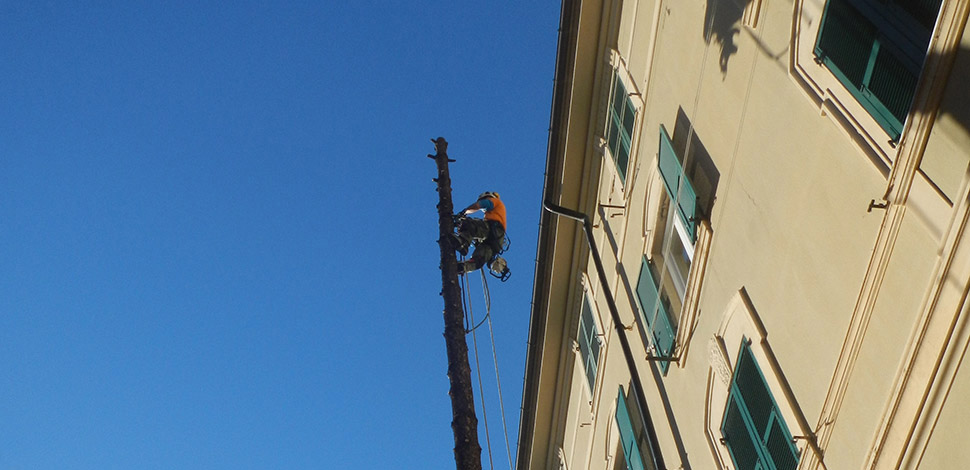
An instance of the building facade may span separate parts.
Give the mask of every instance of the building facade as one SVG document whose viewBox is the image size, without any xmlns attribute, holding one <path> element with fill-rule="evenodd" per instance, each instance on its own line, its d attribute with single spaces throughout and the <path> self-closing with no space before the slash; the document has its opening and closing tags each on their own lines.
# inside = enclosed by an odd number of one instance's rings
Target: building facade
<svg viewBox="0 0 970 470">
<path fill-rule="evenodd" d="M 967 0 L 563 0 L 560 33 L 521 420 L 517 469 L 953 469 L 970 467 L 970 449 L 964 430 L 970 419 L 970 367 L 961 365 L 970 341 L 970 232 L 970 41 Z M 573 212 L 587 216 L 588 232 Z"/>
</svg>

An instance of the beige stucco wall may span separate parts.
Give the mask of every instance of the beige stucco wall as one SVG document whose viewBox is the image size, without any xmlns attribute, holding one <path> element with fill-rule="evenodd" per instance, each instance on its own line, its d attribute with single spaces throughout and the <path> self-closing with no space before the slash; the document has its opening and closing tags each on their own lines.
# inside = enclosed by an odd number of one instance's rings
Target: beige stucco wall
<svg viewBox="0 0 970 470">
<path fill-rule="evenodd" d="M 970 446 L 966 446 L 967 438 L 967 424 L 970 420 L 970 391 L 970 368 L 961 367 L 947 397 L 946 402 L 939 420 L 935 425 L 932 437 L 921 460 L 919 468 L 930 469 L 954 469 L 965 468 L 970 460 Z"/>
<path fill-rule="evenodd" d="M 593 215 L 597 241 L 610 283 L 601 287 L 591 260 L 577 263 L 570 257 L 585 251 L 577 228 L 559 228 L 565 243 L 557 246 L 557 309 L 562 309 L 549 334 L 559 334 L 558 351 L 546 351 L 550 362 L 563 370 L 557 384 L 543 384 L 545 398 L 559 405 L 546 416 L 549 435 L 547 468 L 557 468 L 556 447 L 561 443 L 568 468 L 613 468 L 617 436 L 613 418 L 617 387 L 630 381 L 602 290 L 610 289 L 632 345 L 668 469 L 689 463 L 691 468 L 717 468 L 704 428 L 709 372 L 708 342 L 722 324 L 727 306 L 743 287 L 767 333 L 767 340 L 794 399 L 790 404 L 816 432 L 851 323 L 866 308 L 859 295 L 872 273 L 873 252 L 886 220 L 886 210 L 867 210 L 870 200 L 879 200 L 887 189 L 887 173 L 868 157 L 837 120 L 825 115 L 793 78 L 788 66 L 793 11 L 790 3 L 764 1 L 757 30 L 737 25 L 736 50 L 723 64 L 717 41 L 704 41 L 705 0 L 656 3 L 648 0 L 628 0 L 618 9 L 624 18 L 607 32 L 600 30 L 580 50 L 594 55 L 598 76 L 588 69 L 573 94 L 576 113 L 570 120 L 564 203 Z M 679 109 L 686 114 L 720 174 L 711 220 L 713 238 L 694 331 L 684 337 L 689 353 L 662 378 L 648 355 L 634 297 L 646 241 L 664 228 L 649 225 L 663 189 L 655 168 L 660 124 L 673 134 Z M 880 273 L 857 356 L 851 361 L 845 394 L 836 422 L 826 424 L 832 433 L 825 457 L 827 468 L 861 468 L 882 421 L 906 349 L 938 267 L 942 233 L 915 210 L 904 215 L 886 259 L 875 261 Z M 608 92 L 609 56 L 615 46 L 642 99 L 627 183 L 619 183 L 611 158 L 597 146 Z M 942 114 L 930 137 L 922 169 L 952 200 L 961 187 L 970 154 L 970 138 L 955 111 Z M 603 344 L 596 387 L 589 392 L 579 355 L 568 342 L 576 336 L 581 300 L 590 292 Z M 961 438 L 960 413 L 944 412 L 924 459 L 925 468 L 947 468 L 946 444 Z M 945 410 L 960 408 L 970 397 L 970 374 L 961 370 Z M 970 59 L 963 51 L 954 70 L 967 69 Z M 951 84 L 946 100 L 965 93 Z M 569 266 L 586 271 L 585 277 L 567 273 Z M 654 24 L 658 27 L 657 48 L 651 48 Z M 586 32 L 596 23 L 587 17 Z M 584 12 L 599 21 L 599 12 Z M 799 423 L 787 423 L 795 434 Z"/>
<path fill-rule="evenodd" d="M 882 215 L 866 213 L 867 202 L 884 191 L 885 181 L 875 168 L 843 135 L 833 122 L 819 115 L 791 80 L 776 51 L 783 51 L 789 40 L 790 9 L 767 9 L 762 17 L 760 37 L 745 28 L 735 37 L 738 51 L 730 57 L 726 73 L 722 73 L 717 43 L 707 44 L 702 36 L 705 2 L 670 3 L 661 11 L 660 30 L 650 83 L 645 81 L 646 43 L 632 49 L 626 61 L 640 88 L 650 88 L 641 115 L 642 127 L 625 218 L 607 218 L 600 226 L 614 230 L 624 225 L 624 232 L 611 238 L 622 240 L 625 276 L 617 276 L 617 295 L 621 310 L 633 313 L 637 308 L 630 301 L 644 251 L 642 229 L 648 190 L 657 184 L 654 166 L 660 123 L 673 133 L 678 108 L 682 108 L 694 124 L 694 131 L 709 151 L 721 177 L 712 220 L 714 239 L 694 340 L 701 342 L 681 370 L 675 367 L 648 396 L 657 415 L 668 401 L 679 423 L 699 423 L 703 420 L 707 370 L 704 343 L 716 330 L 727 302 L 741 286 L 747 288 L 768 329 L 769 339 L 807 416 L 818 415 L 829 383 L 817 377 L 832 373 Z M 710 454 L 702 433 L 679 433 L 688 456 Z M 617 202 L 612 183 L 603 182 L 599 194 L 604 204 Z M 659 434 L 667 449 L 674 449 L 673 424 L 661 419 L 667 429 Z M 621 55 L 624 37 L 650 37 L 619 28 Z M 605 232 L 597 239 L 605 255 L 611 252 Z M 613 260 L 604 256 L 608 272 L 615 272 Z M 643 362 L 644 379 L 652 376 L 650 365 Z M 640 5 L 636 22 L 645 26 Z M 603 160 L 604 176 L 613 163 Z M 624 366 L 610 363 L 606 369 Z"/>
<path fill-rule="evenodd" d="M 930 286 L 937 259 L 936 252 L 939 241 L 932 238 L 917 217 L 910 216 L 904 219 L 866 331 L 864 341 L 854 365 L 838 420 L 834 423 L 831 441 L 826 453 L 826 464 L 833 468 L 862 468 L 890 398 L 894 380 L 908 346 L 908 341 L 918 321 L 924 294 Z"/>
</svg>

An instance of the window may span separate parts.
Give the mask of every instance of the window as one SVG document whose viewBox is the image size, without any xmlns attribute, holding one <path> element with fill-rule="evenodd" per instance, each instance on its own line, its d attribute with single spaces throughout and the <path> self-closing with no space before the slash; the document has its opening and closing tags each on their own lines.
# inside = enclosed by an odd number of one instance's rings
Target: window
<svg viewBox="0 0 970 470">
<path fill-rule="evenodd" d="M 663 253 L 665 269 L 671 280 L 679 299 L 684 299 L 686 294 L 687 282 L 692 261 L 693 251 L 693 245 L 684 245 L 684 238 L 680 233 L 680 227 L 674 222 L 675 226 L 672 231 L 669 226 L 665 231 L 664 243 L 662 249 Z"/>
<path fill-rule="evenodd" d="M 677 339 L 678 331 L 691 331 L 697 317 L 698 302 L 711 240 L 711 228 L 706 216 L 713 208 L 720 173 L 683 109 L 679 108 L 672 138 L 664 125 L 659 125 L 659 132 L 656 174 L 663 188 L 657 195 L 650 235 L 646 239 L 646 257 L 641 268 L 638 290 L 645 324 L 650 331 L 647 335 L 661 361 L 661 369 L 666 374 L 670 362 L 679 362 L 686 354 L 688 346 L 685 338 Z"/>
<path fill-rule="evenodd" d="M 664 262 L 664 267 L 680 301 L 685 298 L 689 273 L 694 254 L 694 246 L 697 241 L 698 225 L 701 218 L 701 205 L 698 193 L 675 150 L 674 145 L 664 126 L 661 124 L 658 157 L 658 169 L 674 212 L 674 217 L 663 217 L 666 221 L 660 254 Z M 696 159 L 707 152 L 695 152 L 702 145 L 697 141 L 693 146 Z"/>
<path fill-rule="evenodd" d="M 795 470 L 799 460 L 799 452 L 793 442 L 791 434 L 773 397 L 768 385 L 751 350 L 749 341 L 744 338 L 730 385 L 728 401 L 721 426 L 721 434 L 737 470 Z"/>
<path fill-rule="evenodd" d="M 666 293 L 666 289 L 660 289 L 652 263 L 644 256 L 636 289 L 636 295 L 641 315 L 656 356 L 668 359 L 673 355 L 677 328 L 677 323 L 670 315 L 671 310 L 670 300 Z M 660 367 L 664 374 L 668 371 L 670 360 L 660 361 Z"/>
<path fill-rule="evenodd" d="M 721 468 L 739 470 L 795 470 L 801 460 L 808 460 L 806 452 L 813 452 L 808 439 L 792 440 L 793 432 L 799 436 L 812 436 L 814 432 L 807 422 L 781 369 L 781 365 L 772 352 L 767 340 L 767 330 L 743 286 L 727 304 L 719 327 L 708 343 L 708 356 L 710 367 L 705 410 L 705 432 L 711 449 Z"/>
<path fill-rule="evenodd" d="M 912 102 L 931 36 L 942 0 L 827 0 L 813 53 L 836 77 L 894 141 L 898 141 Z"/>
<path fill-rule="evenodd" d="M 619 430 L 619 439 L 623 454 L 622 465 L 618 465 L 614 468 L 630 470 L 655 470 L 655 467 L 643 426 L 638 420 L 632 418 L 640 413 L 631 413 L 631 408 L 628 404 L 622 387 L 619 387 L 615 417 L 616 423 Z M 646 452 L 646 458 L 643 453 Z"/>
<path fill-rule="evenodd" d="M 668 210 L 661 207 L 657 225 L 662 228 L 663 237 L 655 240 L 663 243 L 650 247 L 650 259 L 644 258 L 637 287 L 637 293 L 644 322 L 648 330 L 648 335 L 658 357 L 670 359 L 674 356 L 677 330 L 683 304 L 687 294 L 688 282 L 701 213 L 698 195 L 675 150 L 674 145 L 665 127 L 661 124 L 658 157 L 658 170 L 669 200 Z M 661 369 L 666 375 L 670 360 L 661 361 Z M 707 152 L 695 152 L 701 146 L 698 141 L 693 147 L 696 156 Z M 649 259 L 658 260 L 659 268 Z M 678 123 L 684 120 L 679 118 Z"/>
<path fill-rule="evenodd" d="M 581 317 L 578 342 L 581 356 L 591 396 L 594 390 L 595 380 L 597 373 L 598 358 L 600 350 L 599 335 L 593 316 L 588 297 L 584 299 Z"/>
<path fill-rule="evenodd" d="M 613 82 L 608 115 L 606 138 L 608 147 L 617 169 L 621 182 L 625 182 L 631 152 L 632 138 L 636 116 L 636 110 L 623 83 L 616 69 L 614 69 L 612 82 Z"/>
</svg>

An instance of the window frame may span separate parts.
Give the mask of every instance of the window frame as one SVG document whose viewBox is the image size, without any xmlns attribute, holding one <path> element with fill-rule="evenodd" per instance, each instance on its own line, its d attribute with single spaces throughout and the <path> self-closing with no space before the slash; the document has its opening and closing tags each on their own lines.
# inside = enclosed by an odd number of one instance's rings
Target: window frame
<svg viewBox="0 0 970 470">
<path fill-rule="evenodd" d="M 607 111 L 608 118 L 604 135 L 606 142 L 606 148 L 610 155 L 621 183 L 625 188 L 629 173 L 631 157 L 633 152 L 633 136 L 638 115 L 638 111 L 634 105 L 629 92 L 623 82 L 619 77 L 619 70 L 614 67 L 610 88 L 610 96 Z M 625 152 L 625 160 L 622 167 L 619 158 Z M 621 94 L 625 98 L 618 107 L 617 103 Z M 617 150 L 621 150 L 618 155 Z"/>
<path fill-rule="evenodd" d="M 796 0 L 792 34 L 793 47 L 789 57 L 790 62 L 789 73 L 805 94 L 819 109 L 820 114 L 831 118 L 859 148 L 866 155 L 888 168 L 900 157 L 898 149 L 905 148 L 902 143 L 910 140 L 918 142 L 930 131 L 916 121 L 924 120 L 923 115 L 932 115 L 936 106 L 930 97 L 946 86 L 947 78 L 946 74 L 933 73 L 939 64 L 928 64 L 930 55 L 951 56 L 956 53 L 962 30 L 954 27 L 961 20 L 952 13 L 957 0 L 943 0 L 929 43 L 906 118 L 902 123 L 900 136 L 895 140 L 840 80 L 815 54 L 815 48 L 822 20 L 828 1 L 818 2 L 807 0 Z M 913 109 L 920 109 L 924 112 L 914 114 Z"/>
<path fill-rule="evenodd" d="M 641 265 L 640 278 L 643 273 L 643 263 L 649 262 L 656 266 L 657 257 L 663 261 L 663 268 L 656 268 L 654 283 L 659 293 L 660 286 L 667 282 L 672 286 L 679 308 L 667 312 L 667 322 L 672 325 L 673 341 L 669 354 L 659 353 L 667 360 L 658 360 L 663 374 L 667 374 L 670 363 L 683 364 L 689 349 L 689 332 L 693 330 L 698 318 L 699 301 L 713 234 L 709 221 L 697 211 L 695 217 L 695 237 L 692 241 L 683 225 L 678 209 L 670 206 L 677 203 L 671 197 L 669 185 L 661 173 L 660 166 L 661 151 L 665 146 L 668 152 L 673 152 L 673 144 L 663 125 L 660 126 L 657 160 L 652 166 L 652 187 L 658 188 L 649 195 L 657 202 L 644 204 L 649 213 L 644 216 L 645 224 L 643 240 L 644 260 Z M 686 276 L 679 272 L 671 257 L 681 255 L 668 249 L 675 236 L 679 239 L 690 262 Z M 640 310 L 640 319 L 644 340 L 655 345 L 652 325 L 647 324 L 639 292 L 637 292 L 637 305 Z M 689 181 L 690 177 L 684 172 L 680 158 L 674 155 L 683 181 Z M 674 278 L 679 278 L 683 283 L 682 293 Z"/>
<path fill-rule="evenodd" d="M 593 302 L 589 292 L 584 292 L 580 313 L 576 339 L 578 347 L 577 349 L 590 396 L 595 396 L 596 384 L 599 372 L 599 363 L 604 344 L 602 340 L 602 336 L 593 307 Z M 583 334 L 587 326 L 587 316 L 593 331 Z M 590 363 L 590 354 L 594 351 L 591 347 L 595 340 L 595 356 Z"/>
<path fill-rule="evenodd" d="M 928 46 L 933 29 L 927 30 L 914 18 L 906 14 L 902 8 L 891 4 L 883 9 L 870 4 L 870 0 L 826 0 L 813 51 L 816 61 L 820 61 L 883 129 L 895 144 L 899 141 L 906 119 L 911 113 L 920 75 L 929 50 Z M 901 119 L 890 107 L 902 106 L 902 100 L 894 105 L 884 100 L 893 98 L 877 91 L 873 85 L 888 81 L 876 79 L 876 67 L 892 62 L 907 72 L 907 83 L 896 82 L 896 92 L 905 92 L 905 112 Z M 849 75 L 851 70 L 844 70 L 834 57 L 847 50 L 847 42 L 835 40 L 830 49 L 825 37 L 831 40 L 841 34 L 845 34 L 851 25 L 855 25 L 856 47 L 861 51 L 868 48 L 867 56 L 858 85 Z M 880 68 L 883 77 L 888 77 L 891 69 Z M 866 32 L 857 29 L 867 25 Z M 867 37 L 859 37 L 860 32 Z"/>
<path fill-rule="evenodd" d="M 751 341 L 744 337 L 740 346 L 732 376 L 729 395 L 720 426 L 721 437 L 736 468 L 742 468 L 738 461 L 740 450 L 733 446 L 732 442 L 748 444 L 757 454 L 758 460 L 754 463 L 763 463 L 760 467 L 765 470 L 796 470 L 801 456 L 800 450 L 793 443 L 792 435 L 781 413 L 758 362 L 750 348 Z M 764 417 L 764 431 L 759 430 L 751 409 L 756 403 L 748 403 L 745 397 L 752 398 L 756 391 L 748 387 L 746 391 L 742 389 L 741 383 L 756 387 L 763 387 L 764 393 L 760 398 L 768 403 L 760 404 L 768 410 Z M 794 453 L 794 463 L 788 467 L 780 468 L 771 450 L 788 451 Z M 742 439 L 746 437 L 749 440 L 731 440 L 730 425 L 733 412 L 737 413 L 743 432 Z M 782 438 L 781 444 L 787 444 L 781 449 L 776 448 L 777 440 L 772 446 L 772 438 Z M 780 436 L 772 433 L 776 430 L 780 431 Z M 742 374 L 742 364 L 745 370 L 746 374 Z"/>
<path fill-rule="evenodd" d="M 817 448 L 812 445 L 815 435 L 796 399 L 769 344 L 767 332 L 745 289 L 741 287 L 727 304 L 720 325 L 714 335 L 709 338 L 707 351 L 710 367 L 708 375 L 705 409 L 705 432 L 713 455 L 724 469 L 737 469 L 731 451 L 723 438 L 721 427 L 730 403 L 732 386 L 742 347 L 748 347 L 759 368 L 759 373 L 777 411 L 777 415 L 785 424 L 801 461 L 808 460 L 817 461 L 820 454 Z"/>
<path fill-rule="evenodd" d="M 605 84 L 601 90 L 601 102 L 599 120 L 601 127 L 599 151 L 608 157 L 610 164 L 606 165 L 609 171 L 614 177 L 613 190 L 618 191 L 624 201 L 629 195 L 627 189 L 632 183 L 635 178 L 636 163 L 638 152 L 640 129 L 643 118 L 642 113 L 644 106 L 642 96 L 620 53 L 615 49 L 610 49 L 608 75 L 604 80 Z M 629 145 L 629 152 L 626 158 L 626 168 L 621 171 L 616 156 L 610 144 L 610 132 L 614 124 L 614 99 L 616 84 L 621 84 L 625 92 L 626 98 L 623 109 L 632 109 L 633 115 L 633 120 L 628 131 Z"/>
</svg>

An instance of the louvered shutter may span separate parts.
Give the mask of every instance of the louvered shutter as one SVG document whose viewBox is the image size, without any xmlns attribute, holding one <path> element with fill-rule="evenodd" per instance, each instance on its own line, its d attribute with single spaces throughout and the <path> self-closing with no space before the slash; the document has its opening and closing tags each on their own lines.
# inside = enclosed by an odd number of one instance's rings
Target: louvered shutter
<svg viewBox="0 0 970 470">
<path fill-rule="evenodd" d="M 767 385 L 747 342 L 741 348 L 730 388 L 729 396 L 721 428 L 722 434 L 730 452 L 732 459 L 739 470 L 796 470 L 799 458 L 798 451 L 791 439 L 789 431 Z"/>
<path fill-rule="evenodd" d="M 728 446 L 732 458 L 738 470 L 754 470 L 759 468 L 758 464 L 760 457 L 740 409 L 737 395 L 731 395 L 728 404 L 722 428 L 723 437 Z"/>
<path fill-rule="evenodd" d="M 773 420 L 766 441 L 765 448 L 776 470 L 796 470 L 798 463 L 798 452 L 794 445 L 787 437 L 783 427 L 783 423 L 780 418 Z"/>
<path fill-rule="evenodd" d="M 856 90 L 861 90 L 872 49 L 876 39 L 876 28 L 862 16 L 844 0 L 831 0 L 824 15 L 815 52 L 835 71 L 842 75 L 841 79 Z"/>
<path fill-rule="evenodd" d="M 767 429 L 773 406 L 771 395 L 755 363 L 749 347 L 742 348 L 735 375 L 735 384 L 742 398 L 747 413 L 750 417 L 758 436 L 764 435 Z"/>
<path fill-rule="evenodd" d="M 618 394 L 616 411 L 615 416 L 619 432 L 620 443 L 624 453 L 625 460 L 628 470 L 644 470 L 645 468 L 639 448 L 628 407 L 627 408 L 622 386 L 620 386 Z"/>
<path fill-rule="evenodd" d="M 696 193 L 689 179 L 684 172 L 682 164 L 675 151 L 669 135 L 663 125 L 660 125 L 660 139 L 658 155 L 658 167 L 670 200 L 675 204 L 677 214 L 687 231 L 692 242 L 696 242 L 696 233 L 698 201 Z"/>
<path fill-rule="evenodd" d="M 587 297 L 584 302 L 581 314 L 580 330 L 578 340 L 585 373 L 591 394 L 594 389 L 595 379 L 597 372 L 599 349 L 598 333 L 592 315 L 592 311 Z"/>
<path fill-rule="evenodd" d="M 873 64 L 871 78 L 868 84 L 867 89 L 875 99 L 885 107 L 891 117 L 900 123 L 904 122 L 914 95 L 917 83 L 917 75 L 910 71 L 899 57 L 886 47 L 881 47 L 876 55 L 875 63 Z"/>
<path fill-rule="evenodd" d="M 898 139 L 912 103 L 933 26 L 940 7 L 940 0 L 919 0 L 898 2 L 890 0 L 829 0 L 826 5 L 814 53 L 833 73 L 894 140 Z"/>
<path fill-rule="evenodd" d="M 619 77 L 614 75 L 614 84 L 611 99 L 609 128 L 607 134 L 607 141 L 621 180 L 625 182 L 632 141 L 632 134 L 635 121 L 635 111 L 626 90 Z"/>
<path fill-rule="evenodd" d="M 669 307 L 659 295 L 658 283 L 653 274 L 650 261 L 643 257 L 640 273 L 636 288 L 637 300 L 651 340 L 659 356 L 669 358 L 673 353 L 677 326 L 672 324 L 668 311 Z M 662 371 L 666 373 L 669 367 L 669 361 L 661 361 L 660 366 Z"/>
</svg>

